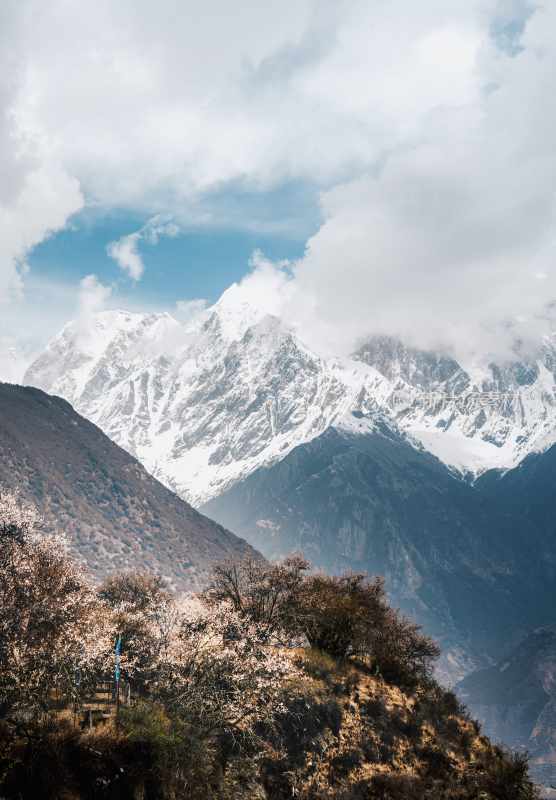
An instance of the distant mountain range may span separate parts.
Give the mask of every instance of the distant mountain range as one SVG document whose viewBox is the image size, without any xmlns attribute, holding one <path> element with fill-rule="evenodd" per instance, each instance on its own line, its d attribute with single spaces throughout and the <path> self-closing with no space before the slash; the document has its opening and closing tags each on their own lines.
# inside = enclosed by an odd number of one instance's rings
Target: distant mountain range
<svg viewBox="0 0 556 800">
<path fill-rule="evenodd" d="M 556 539 L 518 508 L 510 512 L 502 502 L 495 502 L 480 480 L 474 486 L 460 479 L 430 454 L 415 449 L 389 424 L 357 415 L 289 453 L 281 462 L 261 469 L 200 508 L 208 515 L 227 524 L 270 558 L 301 549 L 313 563 L 329 571 L 362 570 L 384 575 L 394 602 L 420 621 L 442 642 L 445 654 L 442 666 L 446 680 L 455 680 L 477 665 L 498 657 L 507 647 L 509 639 L 515 641 L 533 626 L 554 621 Z M 497 490 L 502 493 L 511 472 L 498 482 Z M 554 511 L 556 498 L 546 499 Z"/>
<path fill-rule="evenodd" d="M 76 413 L 67 402 L 35 389 L 0 383 L 0 487 L 18 490 L 22 498 L 35 503 L 43 518 L 43 530 L 68 534 L 71 547 L 94 575 L 101 577 L 115 570 L 150 569 L 163 576 L 178 589 L 193 589 L 202 585 L 215 561 L 254 555 L 254 551 L 242 540 L 197 512 L 147 473 L 133 457 L 116 445 L 93 424 Z"/>
<path fill-rule="evenodd" d="M 556 441 L 556 338 L 543 340 L 535 361 L 465 368 L 446 356 L 420 351 L 389 338 L 374 337 L 349 358 L 324 358 L 313 352 L 278 319 L 261 313 L 243 300 L 240 287 L 232 286 L 215 305 L 185 325 L 168 315 L 105 311 L 86 321 L 70 322 L 28 369 L 23 381 L 63 397 L 142 462 L 151 473 L 194 505 L 209 501 L 262 466 L 278 462 L 300 444 L 313 440 L 351 411 L 386 416 L 415 446 L 423 448 L 460 473 L 475 476 L 493 468 L 512 468 L 531 452 L 543 451 Z"/>
</svg>

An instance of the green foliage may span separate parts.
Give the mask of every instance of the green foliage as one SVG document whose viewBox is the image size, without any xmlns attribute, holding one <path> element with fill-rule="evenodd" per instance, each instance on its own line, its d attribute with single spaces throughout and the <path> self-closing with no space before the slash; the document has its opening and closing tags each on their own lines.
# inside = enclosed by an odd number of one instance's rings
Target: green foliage
<svg viewBox="0 0 556 800">
<path fill-rule="evenodd" d="M 303 655 L 295 661 L 307 674 L 316 679 L 330 683 L 334 675 L 337 674 L 339 668 L 338 661 L 328 654 L 316 648 L 312 647 L 303 651 Z"/>
<path fill-rule="evenodd" d="M 210 743 L 196 735 L 195 729 L 179 718 L 169 716 L 163 706 L 157 703 L 142 701 L 131 707 L 122 709 L 120 719 L 120 731 L 133 746 L 140 757 L 142 777 L 147 786 L 158 787 L 159 798 L 169 798 L 187 796 L 193 798 L 204 798 L 210 796 L 209 789 L 215 764 L 215 751 Z"/>
<path fill-rule="evenodd" d="M 171 722 L 163 707 L 159 704 L 145 701 L 139 701 L 131 707 L 121 707 L 119 717 L 119 726 L 122 733 L 132 742 L 148 743 L 154 755 L 162 760 L 165 754 L 169 752 L 176 742 L 176 737 L 173 731 Z"/>
</svg>

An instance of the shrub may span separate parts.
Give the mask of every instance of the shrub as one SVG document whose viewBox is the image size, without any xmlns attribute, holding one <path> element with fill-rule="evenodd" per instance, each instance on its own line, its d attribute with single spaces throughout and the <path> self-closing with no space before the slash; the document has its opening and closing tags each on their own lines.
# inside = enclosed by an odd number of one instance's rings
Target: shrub
<svg viewBox="0 0 556 800">
<path fill-rule="evenodd" d="M 334 779 L 346 777 L 353 770 L 359 767 L 362 761 L 363 754 L 359 751 L 355 749 L 350 749 L 339 754 L 332 759 L 330 767 L 332 775 Z"/>
<path fill-rule="evenodd" d="M 289 691 L 283 695 L 282 710 L 275 714 L 274 719 L 258 726 L 257 730 L 260 736 L 278 750 L 283 750 L 287 753 L 290 767 L 300 767 L 310 753 L 323 753 L 325 746 L 325 737 L 328 731 L 335 736 L 339 735 L 342 722 L 342 709 L 335 699 L 322 699 L 307 692 L 293 695 Z"/>
<path fill-rule="evenodd" d="M 538 790 L 531 781 L 528 774 L 528 754 L 509 752 L 499 747 L 495 747 L 491 752 L 491 756 L 487 761 L 485 773 L 480 783 L 480 788 L 487 797 L 492 797 L 498 800 L 539 800 L 540 796 Z"/>
<path fill-rule="evenodd" d="M 421 748 L 420 755 L 425 762 L 424 771 L 427 775 L 437 778 L 447 778 L 453 771 L 455 767 L 455 762 L 445 751 L 438 746 L 433 746 L 429 744 Z"/>
<path fill-rule="evenodd" d="M 303 652 L 302 656 L 295 661 L 307 674 L 316 679 L 329 683 L 338 670 L 338 666 L 337 662 L 333 657 L 322 651 L 315 648 L 309 648 Z"/>
<path fill-rule="evenodd" d="M 426 793 L 426 786 L 421 779 L 413 776 L 401 774 L 384 773 L 378 774 L 370 781 L 362 784 L 361 789 L 365 788 L 369 794 L 364 794 L 354 795 L 354 797 L 364 797 L 373 798 L 373 800 L 410 800 L 432 800 L 432 796 Z M 447 793 L 445 796 L 446 800 L 450 797 Z"/>
<path fill-rule="evenodd" d="M 215 766 L 215 749 L 212 743 L 198 736 L 194 727 L 177 718 L 171 718 L 161 704 L 142 701 L 131 707 L 122 709 L 120 719 L 121 731 L 135 748 L 136 754 L 140 765 L 137 771 L 142 778 L 147 790 L 147 796 L 171 797 L 180 796 L 205 798 L 210 795 L 209 787 Z"/>
<path fill-rule="evenodd" d="M 422 634 L 419 627 L 388 606 L 382 578 L 368 579 L 363 573 L 338 577 L 319 575 L 306 577 L 300 586 L 293 602 L 291 616 L 300 631 L 304 633 L 312 647 L 317 648 L 336 658 L 344 658 L 350 655 L 369 657 L 376 668 L 387 681 L 401 685 L 412 687 L 426 680 L 431 671 L 433 660 L 440 654 L 437 645 L 429 638 Z"/>
<path fill-rule="evenodd" d="M 352 574 L 336 577 L 321 575 L 307 575 L 308 563 L 298 556 L 292 556 L 279 564 L 271 565 L 255 560 L 221 565 L 214 570 L 211 586 L 202 597 L 209 606 L 228 601 L 236 612 L 263 626 L 269 637 L 285 634 L 290 642 L 303 636 L 313 649 L 323 652 L 338 660 L 355 655 L 371 659 L 373 667 L 388 681 L 410 689 L 426 681 L 431 673 L 433 660 L 440 654 L 437 645 L 414 624 L 388 605 L 382 578 L 369 579 L 365 574 Z"/>
</svg>

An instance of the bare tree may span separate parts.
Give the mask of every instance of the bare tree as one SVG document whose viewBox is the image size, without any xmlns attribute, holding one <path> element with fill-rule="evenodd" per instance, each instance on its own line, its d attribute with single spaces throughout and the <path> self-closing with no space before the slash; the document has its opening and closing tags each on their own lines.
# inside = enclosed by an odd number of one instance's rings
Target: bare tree
<svg viewBox="0 0 556 800">
<path fill-rule="evenodd" d="M 268 636 L 292 632 L 292 611 L 304 579 L 304 575 L 310 568 L 309 562 L 300 555 L 292 555 L 278 563 L 274 564 L 251 559 L 239 562 L 226 562 L 216 566 L 213 572 L 210 586 L 202 596 L 209 606 L 224 602 L 229 603 L 236 613 L 247 617 L 260 626 Z"/>
<path fill-rule="evenodd" d="M 278 564 L 269 564 L 261 561 L 229 562 L 215 567 L 211 584 L 203 597 L 208 606 L 228 602 L 236 613 L 263 627 L 268 641 L 271 637 L 293 641 L 303 640 L 335 657 L 362 656 L 369 659 L 385 678 L 394 682 L 409 684 L 426 679 L 439 652 L 437 645 L 420 631 L 419 627 L 388 605 L 383 578 L 370 578 L 363 573 L 332 577 L 321 574 L 308 574 L 309 563 L 300 556 L 293 556 Z"/>
</svg>

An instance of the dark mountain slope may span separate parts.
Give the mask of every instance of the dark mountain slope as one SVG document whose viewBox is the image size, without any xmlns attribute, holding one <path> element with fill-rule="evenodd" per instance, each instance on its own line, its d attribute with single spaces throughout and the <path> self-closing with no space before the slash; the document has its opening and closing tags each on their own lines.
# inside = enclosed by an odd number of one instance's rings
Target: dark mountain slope
<svg viewBox="0 0 556 800">
<path fill-rule="evenodd" d="M 531 755 L 533 773 L 541 783 L 556 784 L 556 625 L 533 631 L 495 666 L 477 671 L 464 679 L 457 687 L 458 693 L 473 713 L 482 721 L 486 733 L 495 740 L 503 741 L 514 748 L 526 749 Z"/>
<path fill-rule="evenodd" d="M 447 647 L 463 647 L 471 653 L 496 655 L 512 635 L 522 635 L 529 627 L 551 621 L 552 586 L 535 551 L 536 531 L 523 520 L 498 513 L 489 498 L 452 475 L 438 460 L 415 447 L 383 424 L 373 432 L 358 436 L 332 428 L 316 439 L 295 449 L 280 463 L 258 471 L 220 497 L 206 504 L 202 510 L 232 528 L 271 558 L 299 548 L 315 564 L 329 571 L 352 569 L 385 575 L 393 601 L 420 620 Z"/>
<path fill-rule="evenodd" d="M 524 518 L 538 530 L 537 541 L 541 543 L 543 557 L 547 570 L 551 571 L 552 577 L 556 582 L 556 445 L 541 453 L 528 455 L 515 469 L 503 473 L 493 470 L 482 476 L 475 485 L 491 503 L 513 517 L 519 516 Z M 556 606 L 556 592 L 553 600 Z"/>
<path fill-rule="evenodd" d="M 0 486 L 18 489 L 23 497 L 35 503 L 43 516 L 46 530 L 67 532 L 73 548 L 95 575 L 101 576 L 113 570 L 130 568 L 151 569 L 167 577 L 179 588 L 199 586 L 214 561 L 254 553 L 246 543 L 195 510 L 150 476 L 136 460 L 115 444 L 94 425 L 76 413 L 67 402 L 35 389 L 0 383 Z"/>
</svg>

